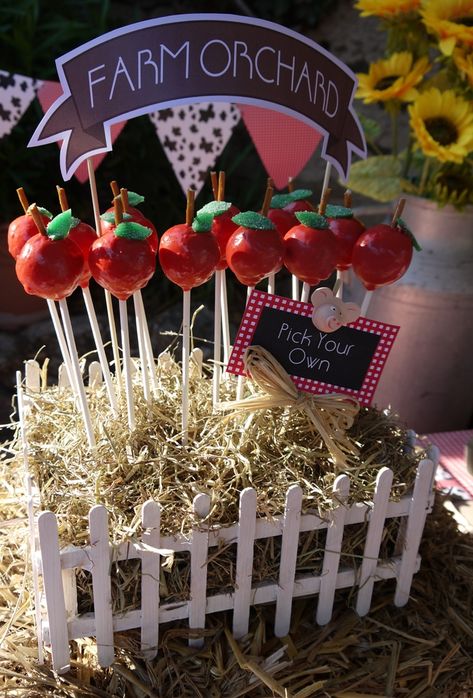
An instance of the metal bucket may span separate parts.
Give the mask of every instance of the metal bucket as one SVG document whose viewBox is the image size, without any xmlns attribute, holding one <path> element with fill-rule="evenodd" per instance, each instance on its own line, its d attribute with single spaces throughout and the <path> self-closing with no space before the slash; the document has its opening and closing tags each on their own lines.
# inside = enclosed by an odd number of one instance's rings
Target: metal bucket
<svg viewBox="0 0 473 698">
<path fill-rule="evenodd" d="M 461 212 L 450 206 L 440 208 L 434 203 L 417 197 L 408 197 L 402 217 L 416 236 L 422 248 L 422 252 L 415 252 L 409 270 L 398 283 L 375 290 L 367 315 L 371 318 L 400 325 L 401 329 L 388 360 L 375 397 L 375 402 L 379 408 L 391 406 L 408 426 L 420 433 L 463 429 L 470 426 L 473 413 L 473 206 Z"/>
</svg>

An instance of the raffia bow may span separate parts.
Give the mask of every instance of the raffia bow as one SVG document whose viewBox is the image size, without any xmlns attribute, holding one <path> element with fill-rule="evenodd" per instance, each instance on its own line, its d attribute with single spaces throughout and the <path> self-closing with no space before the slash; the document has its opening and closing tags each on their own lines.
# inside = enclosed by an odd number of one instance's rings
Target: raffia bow
<svg viewBox="0 0 473 698">
<path fill-rule="evenodd" d="M 359 403 L 355 399 L 336 394 L 316 395 L 300 392 L 289 375 L 273 355 L 261 346 L 249 346 L 246 351 L 243 359 L 246 372 L 264 393 L 256 394 L 250 397 L 235 401 L 220 403 L 219 408 L 223 410 L 232 410 L 236 413 L 247 412 L 279 407 L 293 407 L 303 412 L 319 433 L 337 466 L 345 465 L 346 461 L 344 451 L 355 454 L 359 451 L 345 432 L 353 425 L 354 420 L 360 409 Z"/>
</svg>

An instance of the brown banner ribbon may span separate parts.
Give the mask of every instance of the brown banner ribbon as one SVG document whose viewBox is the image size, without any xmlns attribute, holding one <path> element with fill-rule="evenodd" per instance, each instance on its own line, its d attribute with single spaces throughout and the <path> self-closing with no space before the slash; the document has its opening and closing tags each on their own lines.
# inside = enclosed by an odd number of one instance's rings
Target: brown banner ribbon
<svg viewBox="0 0 473 698">
<path fill-rule="evenodd" d="M 28 145 L 35 146 L 62 140 L 61 169 L 64 179 L 69 179 L 82 161 L 94 154 L 111 150 L 110 125 L 115 122 L 180 104 L 208 101 L 254 104 L 285 113 L 301 120 L 324 134 L 323 157 L 332 162 L 344 179 L 348 177 L 352 153 L 366 157 L 366 145 L 363 133 L 352 105 L 357 80 L 350 70 L 322 47 L 303 36 L 276 24 L 252 18 L 221 14 L 193 14 L 173 16 L 145 21 L 110 32 L 58 58 L 55 64 L 64 93 L 50 108 L 38 126 Z"/>
<path fill-rule="evenodd" d="M 241 400 L 219 403 L 218 408 L 224 411 L 232 410 L 236 414 L 280 407 L 292 407 L 303 412 L 321 436 L 336 466 L 341 467 L 346 464 L 346 453 L 356 454 L 359 450 L 345 432 L 351 427 L 360 408 L 359 404 L 355 399 L 336 394 L 322 395 L 312 395 L 298 391 L 290 376 L 270 352 L 260 346 L 251 346 L 246 349 L 244 360 L 245 370 L 253 381 L 263 392 Z"/>
</svg>

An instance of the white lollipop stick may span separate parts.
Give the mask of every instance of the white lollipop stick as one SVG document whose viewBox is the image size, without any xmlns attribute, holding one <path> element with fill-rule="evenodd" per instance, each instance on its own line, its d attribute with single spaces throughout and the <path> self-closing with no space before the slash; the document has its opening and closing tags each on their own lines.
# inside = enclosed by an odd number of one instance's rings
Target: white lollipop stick
<svg viewBox="0 0 473 698">
<path fill-rule="evenodd" d="M 227 287 L 226 282 L 226 270 L 218 271 L 215 274 L 221 274 L 221 300 L 222 322 L 222 326 L 224 357 L 224 363 L 227 367 L 230 357 L 230 348 L 231 344 L 230 339 L 230 331 L 228 309 Z"/>
<path fill-rule="evenodd" d="M 149 383 L 149 376 L 147 362 L 147 357 L 145 349 L 143 318 L 140 312 L 139 304 L 136 297 L 138 292 L 134 292 L 133 297 L 135 314 L 135 318 L 139 352 L 141 368 L 141 373 L 144 397 L 147 404 L 149 405 L 151 401 Z"/>
<path fill-rule="evenodd" d="M 189 369 L 190 347 L 190 291 L 183 291 L 183 312 L 182 335 L 182 445 L 187 445 L 188 441 L 189 402 Z"/>
<path fill-rule="evenodd" d="M 275 294 L 275 274 L 273 273 L 268 276 L 268 293 L 271 294 Z"/>
<path fill-rule="evenodd" d="M 237 381 L 237 386 L 236 399 L 241 400 L 243 396 L 245 378 L 243 375 L 239 375 Z M 247 295 L 245 308 L 248 304 L 248 301 L 252 292 L 255 288 L 251 286 L 247 286 Z"/>
<path fill-rule="evenodd" d="M 213 357 L 214 361 L 213 366 L 213 381 L 212 385 L 213 391 L 213 407 L 215 408 L 219 400 L 219 392 L 221 372 L 221 367 L 220 363 L 221 359 L 221 318 L 222 275 L 217 270 L 214 276 L 215 282 L 214 313 L 214 353 Z"/>
<path fill-rule="evenodd" d="M 322 186 L 321 199 L 323 198 L 325 193 L 329 186 L 330 179 L 332 167 L 331 163 L 327 161 L 324 176 L 323 182 Z"/>
<path fill-rule="evenodd" d="M 337 270 L 336 285 L 336 291 L 334 287 L 334 292 L 335 296 L 341 299 L 343 298 L 344 273 L 343 271 Z"/>
<path fill-rule="evenodd" d="M 72 372 L 75 378 L 75 382 L 78 392 L 78 400 L 81 413 L 83 418 L 88 444 L 91 449 L 95 449 L 96 445 L 90 414 L 86 398 L 85 391 L 80 368 L 76 345 L 66 299 L 60 299 L 59 304 L 62 321 L 69 349 L 72 368 Z"/>
<path fill-rule="evenodd" d="M 366 291 L 363 299 L 360 311 L 360 317 L 366 317 L 371 300 L 372 299 L 373 291 Z"/>
<path fill-rule="evenodd" d="M 89 287 L 82 288 L 84 301 L 92 331 L 103 376 L 108 396 L 113 414 L 116 417 L 118 413 L 117 399 L 111 378 L 110 370 L 103 343 Z"/>
<path fill-rule="evenodd" d="M 119 300 L 120 325 L 123 357 L 123 370 L 125 382 L 125 389 L 128 424 L 130 431 L 135 430 L 135 413 L 133 397 L 133 387 L 131 367 L 131 362 L 129 336 L 127 308 L 127 304 L 125 300 Z"/>
<path fill-rule="evenodd" d="M 72 367 L 69 350 L 64 334 L 63 330 L 55 304 L 53 300 L 47 299 L 47 303 L 59 345 L 64 364 L 69 381 L 70 386 L 76 397 L 78 397 L 78 389 L 76 383 L 75 376 Z"/>
<path fill-rule="evenodd" d="M 134 298 L 136 298 L 135 311 L 138 307 L 138 311 L 142 319 L 144 346 L 151 380 L 151 386 L 154 397 L 157 399 L 159 390 L 154 357 L 152 347 L 151 339 L 142 296 L 141 289 L 134 294 Z"/>
<path fill-rule="evenodd" d="M 300 302 L 308 302 L 310 293 L 310 291 L 311 285 L 305 282 L 304 281 L 301 296 L 300 300 L 302 301 Z"/>
<path fill-rule="evenodd" d="M 114 314 L 112 297 L 109 291 L 105 290 L 104 292 L 111 339 L 112 349 L 116 371 L 118 390 L 121 386 L 120 363 L 120 353 L 119 348 Z M 96 182 L 92 159 L 88 157 L 87 164 L 89 183 L 93 207 L 94 217 L 97 236 L 101 236 L 101 225 L 100 212 Z"/>
<path fill-rule="evenodd" d="M 295 275 L 292 275 L 292 299 L 298 301 L 299 299 L 299 281 Z"/>
</svg>

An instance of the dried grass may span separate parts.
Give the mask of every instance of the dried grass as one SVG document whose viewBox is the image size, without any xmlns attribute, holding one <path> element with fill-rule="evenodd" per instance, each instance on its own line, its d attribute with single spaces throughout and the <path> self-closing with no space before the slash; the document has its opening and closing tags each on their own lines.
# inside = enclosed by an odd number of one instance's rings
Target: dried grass
<svg viewBox="0 0 473 698">
<path fill-rule="evenodd" d="M 459 533 L 451 516 L 439 504 L 428 518 L 422 547 L 423 569 L 415 576 L 410 604 L 402 610 L 392 607 L 392 582 L 377 582 L 370 616 L 360 620 L 351 609 L 345 592 L 337 594 L 336 613 L 330 624 L 320 629 L 313 622 L 314 600 L 296 601 L 290 636 L 280 639 L 272 637 L 272 607 L 253 610 L 249 635 L 237 644 L 230 637 L 231 618 L 225 614 L 208 617 L 203 651 L 188 647 L 189 631 L 185 624 L 162 628 L 158 658 L 146 663 L 141 657 L 136 633 L 117 635 L 117 659 L 110 670 L 99 670 L 91 640 L 74 642 L 73 663 L 70 673 L 57 678 L 47 665 L 37 666 L 30 579 L 27 573 L 27 532 L 19 438 L 16 434 L 1 464 L 3 483 L 0 494 L 4 520 L 0 528 L 0 696 L 103 696 L 216 697 L 264 696 L 356 698 L 390 696 L 438 698 L 467 698 L 473 696 L 473 539 L 468 535 Z M 172 362 L 160 374 L 161 399 L 148 408 L 136 393 L 138 430 L 130 441 L 124 421 L 113 422 L 108 416 L 104 397 L 99 390 L 90 397 L 99 440 L 99 456 L 94 464 L 79 433 L 78 420 L 67 392 L 52 388 L 32 397 L 35 407 L 28 419 L 31 465 L 41 489 L 42 508 L 49 507 L 60 515 L 62 542 L 84 540 L 86 510 L 99 500 L 110 508 L 116 536 L 134 536 L 137 528 L 136 508 L 150 496 L 162 503 L 165 530 L 172 531 L 175 521 L 183 520 L 183 530 L 192 523 L 191 502 L 198 490 L 213 494 L 212 522 L 232 523 L 236 518 L 238 490 L 250 484 L 259 491 L 259 514 L 275 514 L 281 511 L 287 486 L 299 481 L 304 490 L 304 509 L 323 514 L 330 505 L 330 491 L 336 474 L 323 445 L 300 413 L 278 411 L 225 423 L 217 416 L 210 416 L 208 382 L 195 373 L 192 380 L 192 446 L 184 452 L 179 441 L 179 370 Z M 372 410 L 362 410 L 350 434 L 360 447 L 360 456 L 350 456 L 347 471 L 354 482 L 350 498 L 359 502 L 370 498 L 378 469 L 385 464 L 394 469 L 396 492 L 399 497 L 410 487 L 418 456 L 405 452 L 405 433 L 393 419 Z M 307 549 L 318 549 L 317 540 L 301 546 L 298 563 L 314 567 L 314 558 L 307 560 Z M 268 574 L 268 549 L 261 550 L 261 575 Z M 363 535 L 360 529 L 350 542 L 355 555 Z M 229 564 L 223 556 L 215 561 L 216 568 Z M 121 577 L 129 585 L 131 572 Z M 178 577 L 186 576 L 180 567 Z"/>
</svg>

